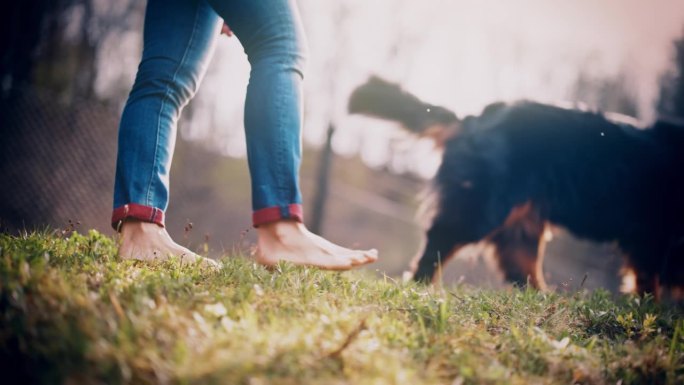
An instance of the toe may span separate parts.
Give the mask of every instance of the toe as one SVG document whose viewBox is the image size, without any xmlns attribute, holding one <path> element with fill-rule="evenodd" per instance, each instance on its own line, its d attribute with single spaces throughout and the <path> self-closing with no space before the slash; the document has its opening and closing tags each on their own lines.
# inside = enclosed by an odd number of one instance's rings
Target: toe
<svg viewBox="0 0 684 385">
<path fill-rule="evenodd" d="M 369 263 L 368 259 L 366 257 L 363 253 L 359 252 L 351 253 L 348 257 L 352 264 L 352 265 L 357 266 L 363 265 Z"/>
<path fill-rule="evenodd" d="M 357 265 L 354 261 L 354 260 L 338 258 L 333 264 L 326 266 L 321 266 L 324 268 L 330 270 L 340 270 L 338 271 L 348 270 Z"/>
<path fill-rule="evenodd" d="M 209 258 L 201 257 L 202 259 L 201 266 L 209 268 L 213 270 L 217 270 L 220 269 L 220 263 L 217 261 L 213 259 Z"/>
<path fill-rule="evenodd" d="M 378 260 L 378 255 L 377 250 L 374 249 L 370 250 L 358 251 L 354 255 L 355 266 L 369 264 L 374 262 Z"/>
<path fill-rule="evenodd" d="M 342 271 L 352 269 L 355 265 L 353 260 L 345 256 L 336 255 L 324 252 L 323 253 L 312 259 L 311 265 L 322 269 L 329 270 L 338 270 Z"/>
<path fill-rule="evenodd" d="M 378 260 L 379 256 L 378 250 L 376 249 L 365 250 L 364 254 L 366 257 L 370 262 L 374 262 Z"/>
</svg>

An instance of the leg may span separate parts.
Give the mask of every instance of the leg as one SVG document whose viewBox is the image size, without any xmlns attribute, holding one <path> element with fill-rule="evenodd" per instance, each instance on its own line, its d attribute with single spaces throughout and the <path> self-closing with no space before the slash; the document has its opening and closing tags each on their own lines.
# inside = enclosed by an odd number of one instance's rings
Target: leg
<svg viewBox="0 0 684 385">
<path fill-rule="evenodd" d="M 277 0 L 266 2 L 250 0 L 209 0 L 214 9 L 221 15 L 241 42 L 252 66 L 245 106 L 245 123 L 252 192 L 253 221 L 258 233 L 258 261 L 269 266 L 283 260 L 330 269 L 347 269 L 353 266 L 368 263 L 378 258 L 375 251 L 359 251 L 341 248 L 307 231 L 302 223 L 303 215 L 298 173 L 301 159 L 302 89 L 305 60 L 305 38 L 295 3 L 290 0 Z"/>
<path fill-rule="evenodd" d="M 546 285 L 542 271 L 542 263 L 544 248 L 544 243 L 543 239 L 545 224 L 531 204 L 528 203 L 514 208 L 501 229 L 491 236 L 491 241 L 496 249 L 497 260 L 506 280 L 522 286 L 528 283 L 539 290 L 546 290 Z"/>
<path fill-rule="evenodd" d="M 660 277 L 659 271 L 652 264 L 651 259 L 656 254 L 647 253 L 639 254 L 629 253 L 626 259 L 625 267 L 622 269 L 623 273 L 623 284 L 621 289 L 626 292 L 633 292 L 642 295 L 650 293 L 659 301 L 661 292 Z"/>
<path fill-rule="evenodd" d="M 455 150 L 451 149 L 446 152 L 435 182 L 438 191 L 436 207 L 437 214 L 426 234 L 426 245 L 423 251 L 415 257 L 410 266 L 415 280 L 427 283 L 433 281 L 440 265 L 444 265 L 460 248 L 468 244 L 481 241 L 502 223 L 507 213 L 502 207 L 496 193 L 498 186 L 491 182 L 490 169 L 488 162 L 481 162 L 479 158 L 464 156 L 469 153 L 461 149 Z"/>
<path fill-rule="evenodd" d="M 112 225 L 122 231 L 121 255 L 126 258 L 155 259 L 171 254 L 182 255 L 193 261 L 200 257 L 173 242 L 164 228 L 164 212 L 168 206 L 169 188 L 169 171 L 176 139 L 176 124 L 182 109 L 196 92 L 213 51 L 214 42 L 220 27 L 220 20 L 212 8 L 202 0 L 149 0 L 145 17 L 143 54 L 134 85 L 125 106 L 120 125 Z"/>
<path fill-rule="evenodd" d="M 667 299 L 675 302 L 684 303 L 684 237 L 670 242 L 671 245 L 665 253 L 663 262 L 661 263 L 662 279 L 661 281 L 662 289 Z"/>
<path fill-rule="evenodd" d="M 427 232 L 427 240 L 426 245 L 422 253 L 417 256 L 411 263 L 411 270 L 414 271 L 413 278 L 414 280 L 427 283 L 432 282 L 436 279 L 438 269 L 445 265 L 448 259 L 455 254 L 458 249 L 468 243 L 476 241 L 476 237 L 463 237 L 458 235 L 465 233 L 463 228 L 451 224 L 435 222 Z"/>
<path fill-rule="evenodd" d="M 660 299 L 660 279 L 659 274 L 656 273 L 638 269 L 634 269 L 636 287 L 635 288 L 636 294 L 643 295 L 647 293 L 651 293 L 656 299 Z"/>
<path fill-rule="evenodd" d="M 422 253 L 418 254 L 411 263 L 411 269 L 414 273 L 412 279 L 423 282 L 431 282 L 435 280 L 438 269 L 446 264 L 451 257 L 462 247 L 468 244 L 478 242 L 483 239 L 500 224 L 499 218 L 504 216 L 497 215 L 493 205 L 489 201 L 486 194 L 471 194 L 458 191 L 448 194 L 443 191 L 440 197 L 439 212 L 426 234 L 426 245 Z"/>
<path fill-rule="evenodd" d="M 671 285 L 673 274 L 676 274 L 677 263 L 676 259 L 666 258 L 668 251 L 674 251 L 669 246 L 667 240 L 661 239 L 656 240 L 633 237 L 627 241 L 620 242 L 620 247 L 624 253 L 625 259 L 625 266 L 623 269 L 623 288 L 632 290 L 640 295 L 651 293 L 656 299 L 660 299 L 662 288 L 662 283 L 666 287 Z M 633 284 L 632 288 L 626 285 L 627 279 L 631 279 Z"/>
</svg>

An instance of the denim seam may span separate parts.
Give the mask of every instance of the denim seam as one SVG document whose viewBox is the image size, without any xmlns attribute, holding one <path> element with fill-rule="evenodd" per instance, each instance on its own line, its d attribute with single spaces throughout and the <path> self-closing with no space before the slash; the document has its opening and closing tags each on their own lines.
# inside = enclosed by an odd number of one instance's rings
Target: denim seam
<svg viewBox="0 0 684 385">
<path fill-rule="evenodd" d="M 148 206 L 153 205 L 150 201 L 152 193 L 152 186 L 155 172 L 158 168 L 158 160 L 159 138 L 162 114 L 170 97 L 171 87 L 167 85 L 167 89 L 162 99 L 160 109 L 158 115 L 158 120 L 156 134 L 156 139 L 152 171 L 150 175 L 147 192 L 146 201 Z M 172 77 L 171 81 L 172 85 L 176 80 L 178 74 L 183 67 L 195 37 L 196 33 L 200 10 L 200 7 L 197 7 L 193 24 L 193 29 L 182 57 Z"/>
<path fill-rule="evenodd" d="M 286 177 L 284 173 L 286 153 L 288 145 L 286 138 L 285 140 L 287 134 L 285 125 L 282 119 L 278 119 L 278 140 L 280 143 L 277 158 L 277 168 L 276 177 L 278 181 L 278 185 L 276 189 L 278 192 L 279 200 L 278 204 L 282 214 L 286 205 L 287 198 Z M 283 85 L 281 80 L 278 88 L 276 105 L 277 111 L 277 116 L 284 116 L 281 113 L 284 104 L 283 97 Z M 284 64 L 279 59 L 278 67 L 285 68 Z"/>
<path fill-rule="evenodd" d="M 295 148 L 289 148 L 288 144 L 296 144 L 299 140 L 301 127 L 286 127 L 281 120 L 279 129 L 281 145 L 280 148 L 279 171 L 285 168 L 294 175 L 287 174 L 284 172 L 278 172 L 279 181 L 278 192 L 280 199 L 280 209 L 283 217 L 288 218 L 291 216 L 289 205 L 295 203 L 292 195 L 293 189 L 298 189 L 296 178 L 293 186 L 288 186 L 288 177 L 292 177 L 297 174 L 297 170 L 288 170 L 291 167 L 298 167 L 294 164 L 285 166 L 285 161 L 290 161 L 293 159 L 287 159 L 287 151 L 293 152 Z M 293 42 L 296 40 L 296 36 L 288 36 L 287 43 L 287 47 L 284 54 L 285 58 L 278 59 L 278 65 L 279 69 L 285 72 L 293 71 L 292 64 L 297 59 L 291 57 L 291 52 L 295 50 Z M 284 138 L 291 136 L 293 132 L 287 132 L 288 129 L 297 131 L 297 137 L 292 143 L 288 143 Z M 283 107 L 283 90 L 281 89 L 279 93 L 278 104 L 279 112 Z M 291 76 L 298 76 L 295 74 L 285 74 L 288 81 L 292 81 Z M 299 92 L 299 90 L 292 89 L 293 92 Z M 296 106 L 301 109 L 301 104 Z M 303 103 L 302 99 L 299 103 Z M 300 115 L 299 119 L 303 119 Z M 297 123 L 301 124 L 301 120 Z M 281 87 L 284 87 L 281 82 Z"/>
</svg>

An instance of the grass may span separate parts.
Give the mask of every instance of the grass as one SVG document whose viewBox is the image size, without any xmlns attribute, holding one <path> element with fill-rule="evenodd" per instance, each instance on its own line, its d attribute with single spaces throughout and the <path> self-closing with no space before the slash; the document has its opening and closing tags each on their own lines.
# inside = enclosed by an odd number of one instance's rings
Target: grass
<svg viewBox="0 0 684 385">
<path fill-rule="evenodd" d="M 525 289 L 493 291 L 464 287 L 437 289 L 354 273 L 332 273 L 282 264 L 272 273 L 243 258 L 226 258 L 220 271 L 214 272 L 174 261 L 156 265 L 118 260 L 114 240 L 98 233 L 61 235 L 43 232 L 20 236 L 0 235 L 0 363 L 2 383 L 83 384 L 487 384 L 684 384 L 684 325 L 680 308 L 654 303 L 650 297 L 613 297 L 605 292 L 565 294 L 543 293 Z"/>
</svg>

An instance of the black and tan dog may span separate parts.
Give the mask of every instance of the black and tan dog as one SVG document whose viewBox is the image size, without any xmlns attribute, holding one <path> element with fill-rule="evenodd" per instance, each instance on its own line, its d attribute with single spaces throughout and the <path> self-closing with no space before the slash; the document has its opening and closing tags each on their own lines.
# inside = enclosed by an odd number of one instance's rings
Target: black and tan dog
<svg viewBox="0 0 684 385">
<path fill-rule="evenodd" d="M 636 275 L 636 291 L 658 294 L 661 287 L 677 295 L 684 283 L 684 125 L 659 121 L 647 130 L 613 122 L 600 113 L 581 111 L 525 101 L 512 104 L 498 103 L 487 106 L 480 116 L 471 116 L 461 119 L 447 109 L 425 103 L 396 85 L 377 78 L 372 78 L 355 90 L 350 99 L 348 111 L 396 121 L 414 133 L 432 135 L 443 147 L 443 159 L 434 181 L 438 195 L 436 213 L 428 230 L 426 248 L 412 263 L 415 280 L 429 281 L 434 279 L 439 262 L 444 263 L 463 246 L 480 241 L 490 242 L 495 248 L 498 264 L 507 280 L 521 284 L 529 283 L 537 288 L 545 288 L 542 266 L 545 227 L 550 225 L 562 226 L 578 237 L 601 242 L 616 241 L 625 257 L 625 270 Z"/>
</svg>

